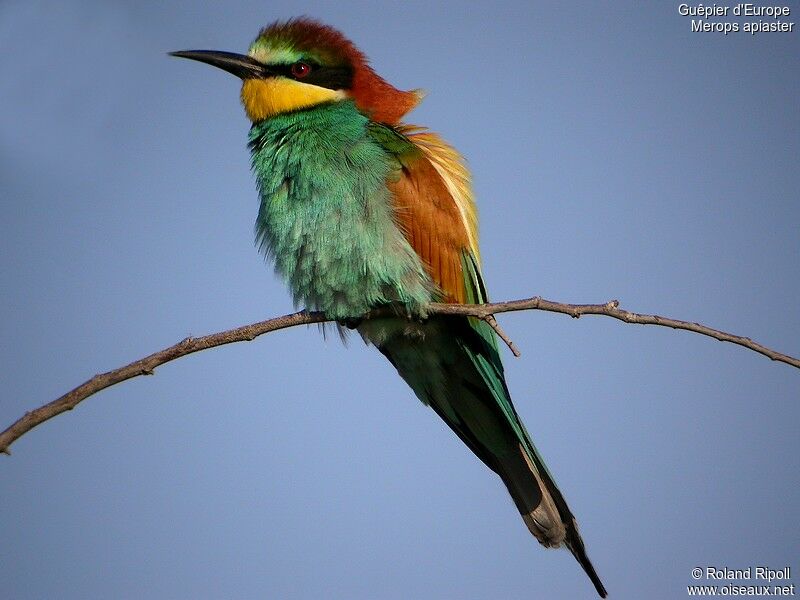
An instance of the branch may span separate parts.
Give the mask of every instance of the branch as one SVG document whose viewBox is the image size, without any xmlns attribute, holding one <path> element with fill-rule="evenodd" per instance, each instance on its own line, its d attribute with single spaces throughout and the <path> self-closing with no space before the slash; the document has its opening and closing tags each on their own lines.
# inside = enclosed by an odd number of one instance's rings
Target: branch
<svg viewBox="0 0 800 600">
<path fill-rule="evenodd" d="M 742 346 L 776 361 L 800 368 L 800 359 L 775 351 L 756 342 L 749 338 L 727 333 L 695 322 L 691 322 L 653 315 L 640 314 L 620 309 L 618 300 L 612 300 L 604 304 L 569 304 L 554 302 L 538 297 L 528 299 L 477 305 L 431 304 L 429 310 L 430 314 L 468 315 L 486 320 L 495 314 L 525 310 L 539 310 L 565 314 L 577 319 L 583 315 L 602 315 L 611 317 L 627 323 L 646 325 L 656 325 L 694 332 L 722 341 L 729 342 Z M 514 353 L 513 343 L 501 335 Z M 0 437 L 0 448 L 2 448 L 2 437 Z"/>
<path fill-rule="evenodd" d="M 108 387 L 140 375 L 152 375 L 156 367 L 192 353 L 235 342 L 250 341 L 263 334 L 299 325 L 331 322 L 323 313 L 302 311 L 198 338 L 189 337 L 174 345 L 117 369 L 97 375 L 52 402 L 28 412 L 0 434 L 0 453 L 10 454 L 9 446 L 23 435 L 43 422 L 72 409 L 88 397 Z M 525 310 L 540 310 L 565 314 L 575 318 L 585 315 L 604 315 L 629 323 L 647 325 L 657 325 L 690 331 L 742 346 L 775 360 L 800 368 L 800 359 L 776 352 L 747 338 L 716 330 L 701 324 L 657 316 L 634 313 L 619 308 L 619 303 L 616 299 L 603 304 L 567 304 L 554 302 L 538 297 L 528 299 L 479 305 L 431 304 L 427 306 L 427 314 L 472 316 L 486 321 L 518 357 L 519 352 L 494 319 L 494 314 Z M 367 319 L 398 315 L 392 306 L 377 308 L 366 315 Z"/>
</svg>

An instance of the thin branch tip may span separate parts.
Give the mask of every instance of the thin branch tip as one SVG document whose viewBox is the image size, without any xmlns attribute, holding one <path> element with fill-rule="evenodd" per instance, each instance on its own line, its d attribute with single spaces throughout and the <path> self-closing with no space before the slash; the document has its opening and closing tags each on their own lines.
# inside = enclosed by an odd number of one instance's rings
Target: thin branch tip
<svg viewBox="0 0 800 600">
<path fill-rule="evenodd" d="M 514 343 L 499 325 L 496 320 L 493 314 L 489 313 L 481 318 L 493 329 L 500 339 L 504 341 L 514 356 L 518 358 L 522 355 Z"/>
</svg>

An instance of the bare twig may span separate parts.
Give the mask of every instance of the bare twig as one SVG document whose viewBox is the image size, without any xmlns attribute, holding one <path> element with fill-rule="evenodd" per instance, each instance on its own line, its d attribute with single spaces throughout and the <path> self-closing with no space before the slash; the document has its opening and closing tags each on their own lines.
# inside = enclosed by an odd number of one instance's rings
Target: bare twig
<svg viewBox="0 0 800 600">
<path fill-rule="evenodd" d="M 263 334 L 298 325 L 331 322 L 323 313 L 302 311 L 198 338 L 187 338 L 172 346 L 115 370 L 97 375 L 55 400 L 25 414 L 0 434 L 0 453 L 10 454 L 9 448 L 12 443 L 38 425 L 59 414 L 72 409 L 85 399 L 106 388 L 136 376 L 153 374 L 156 367 L 191 353 L 235 342 L 250 341 Z M 513 343 L 497 324 L 493 315 L 504 312 L 527 310 L 541 310 L 565 314 L 577 318 L 583 315 L 604 315 L 629 323 L 648 325 L 657 325 L 690 331 L 742 346 L 775 360 L 800 368 L 800 360 L 765 347 L 747 338 L 716 330 L 700 324 L 652 315 L 639 314 L 620 309 L 618 301 L 613 300 L 604 304 L 567 304 L 554 302 L 538 297 L 528 299 L 479 305 L 432 304 L 427 307 L 427 314 L 472 316 L 487 321 L 516 356 L 520 354 Z M 390 306 L 371 311 L 365 318 L 379 318 L 398 314 Z"/>
<path fill-rule="evenodd" d="M 481 318 L 496 332 L 496 333 L 501 340 L 505 342 L 509 349 L 515 357 L 520 357 L 521 353 L 513 342 L 499 325 L 496 320 L 493 314 L 489 314 Z"/>
<path fill-rule="evenodd" d="M 250 341 L 263 334 L 302 324 L 322 323 L 329 320 L 322 314 L 302 311 L 198 338 L 189 337 L 174 345 L 117 369 L 97 375 L 55 400 L 36 409 L 28 412 L 0 434 L 0 452 L 10 454 L 8 447 L 21 436 L 43 422 L 63 412 L 71 410 L 86 398 L 106 388 L 131 378 L 142 375 L 152 375 L 156 367 L 186 355 L 203 350 L 235 342 Z"/>
<path fill-rule="evenodd" d="M 695 332 L 722 341 L 734 343 L 759 353 L 775 361 L 782 362 L 800 369 L 800 359 L 780 353 L 755 342 L 749 338 L 731 334 L 697 323 L 653 315 L 640 314 L 620 309 L 618 300 L 612 300 L 604 304 L 566 304 L 551 301 L 538 297 L 527 299 L 479 305 L 431 304 L 428 312 L 438 314 L 467 315 L 485 319 L 488 315 L 525 310 L 540 310 L 565 314 L 575 318 L 585 315 L 602 315 L 611 317 L 627 323 L 647 325 L 656 325 Z"/>
</svg>

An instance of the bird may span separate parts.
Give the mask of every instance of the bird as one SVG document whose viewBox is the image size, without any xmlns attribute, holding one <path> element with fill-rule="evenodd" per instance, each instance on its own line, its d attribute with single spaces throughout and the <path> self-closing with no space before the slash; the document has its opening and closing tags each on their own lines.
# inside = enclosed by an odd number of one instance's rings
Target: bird
<svg viewBox="0 0 800 600">
<path fill-rule="evenodd" d="M 169 54 L 215 66 L 242 79 L 240 99 L 251 124 L 248 141 L 260 204 L 254 230 L 259 249 L 274 261 L 275 271 L 286 281 L 296 305 L 325 313 L 344 332 L 353 328 L 388 359 L 421 402 L 431 408 L 479 459 L 502 480 L 529 531 L 545 548 L 565 547 L 573 554 L 602 598 L 608 594 L 589 559 L 575 519 L 514 406 L 505 379 L 495 331 L 485 320 L 467 316 L 429 314 L 425 307 L 434 302 L 477 304 L 489 302 L 481 271 L 476 208 L 468 170 L 462 156 L 436 133 L 404 122 L 404 117 L 422 100 L 422 91 L 397 89 L 373 69 L 364 53 L 337 29 L 305 16 L 272 23 L 261 30 L 245 54 L 211 50 L 181 50 Z M 370 319 L 368 313 L 383 306 L 383 313 Z"/>
</svg>

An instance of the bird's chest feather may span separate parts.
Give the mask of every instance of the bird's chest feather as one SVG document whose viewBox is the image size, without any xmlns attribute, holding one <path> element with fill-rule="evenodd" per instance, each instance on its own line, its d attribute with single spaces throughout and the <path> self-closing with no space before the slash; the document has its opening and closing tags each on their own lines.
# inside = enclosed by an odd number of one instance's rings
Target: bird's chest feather
<svg viewBox="0 0 800 600">
<path fill-rule="evenodd" d="M 420 305 L 430 301 L 431 283 L 419 259 L 396 225 L 386 180 L 393 166 L 383 149 L 367 135 L 367 120 L 348 101 L 279 116 L 254 125 L 250 135 L 253 169 L 256 176 L 261 202 L 256 227 L 257 240 L 262 250 L 274 259 L 276 269 L 288 282 L 296 303 L 327 312 L 330 316 L 338 318 L 357 316 L 382 303 L 393 302 Z"/>
</svg>

